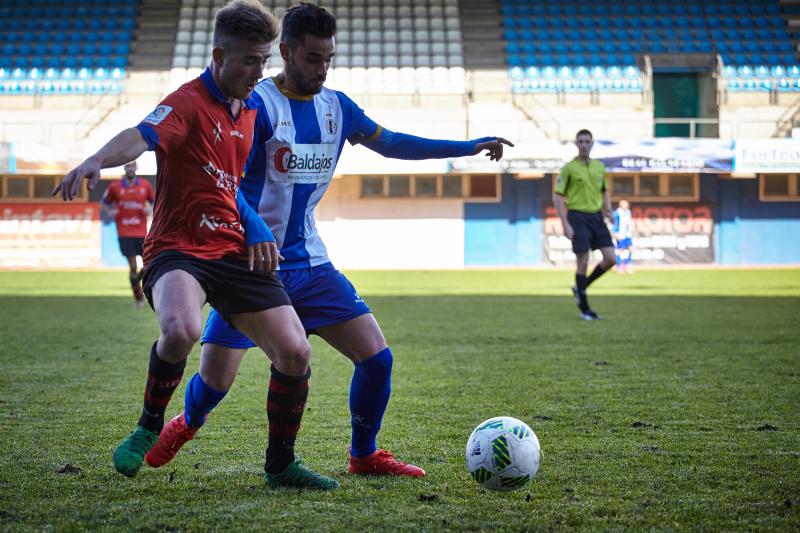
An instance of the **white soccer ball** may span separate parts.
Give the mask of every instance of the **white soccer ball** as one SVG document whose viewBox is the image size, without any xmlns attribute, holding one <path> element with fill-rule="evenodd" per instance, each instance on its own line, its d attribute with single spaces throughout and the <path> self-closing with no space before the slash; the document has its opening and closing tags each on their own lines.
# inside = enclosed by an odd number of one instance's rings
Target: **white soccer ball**
<svg viewBox="0 0 800 533">
<path fill-rule="evenodd" d="M 466 457 L 467 469 L 472 478 L 488 490 L 509 491 L 521 488 L 527 485 L 537 472 L 540 461 L 540 445 L 537 437 L 528 425 L 518 419 L 502 416 L 489 419 L 480 424 L 469 437 L 466 448 Z"/>
</svg>

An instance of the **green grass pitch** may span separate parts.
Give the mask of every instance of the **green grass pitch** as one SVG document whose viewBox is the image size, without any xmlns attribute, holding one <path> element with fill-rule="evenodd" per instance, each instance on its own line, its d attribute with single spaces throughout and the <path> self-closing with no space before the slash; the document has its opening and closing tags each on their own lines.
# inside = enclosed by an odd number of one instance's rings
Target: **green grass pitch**
<svg viewBox="0 0 800 533">
<path fill-rule="evenodd" d="M 159 470 L 144 468 L 134 480 L 114 473 L 110 451 L 134 426 L 140 410 L 149 347 L 158 334 L 153 312 L 132 309 L 125 273 L 0 273 L 0 530 L 9 531 L 143 530 L 148 531 L 261 530 L 285 531 L 388 530 L 725 530 L 799 531 L 800 519 L 800 270 L 648 270 L 628 277 L 609 273 L 589 291 L 603 322 L 580 322 L 570 291 L 570 271 L 349 272 L 351 278 L 374 311 L 395 354 L 392 399 L 378 443 L 428 470 L 422 480 L 355 477 L 345 473 L 349 439 L 348 398 L 351 364 L 314 337 L 312 389 L 297 446 L 308 465 L 341 481 L 341 489 L 333 493 L 270 491 L 262 483 L 262 469 L 266 430 L 265 402 L 268 365 L 263 353 L 252 350 L 232 391 L 198 435 L 172 463 Z M 539 436 L 544 454 L 539 473 L 529 487 L 512 493 L 487 493 L 466 475 L 464 455 L 466 439 L 478 423 L 497 414 L 524 419 Z M 166 413 L 169 418 L 182 409 L 183 383 Z M 197 348 L 187 365 L 187 378 L 198 368 Z"/>
</svg>

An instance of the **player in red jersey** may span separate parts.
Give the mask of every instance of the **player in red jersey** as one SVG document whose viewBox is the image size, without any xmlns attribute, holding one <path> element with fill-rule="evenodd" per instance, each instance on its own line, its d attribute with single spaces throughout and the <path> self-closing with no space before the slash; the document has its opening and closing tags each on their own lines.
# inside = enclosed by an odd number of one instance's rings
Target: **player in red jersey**
<svg viewBox="0 0 800 533">
<path fill-rule="evenodd" d="M 140 274 L 137 263 L 137 256 L 142 256 L 144 240 L 147 232 L 147 219 L 151 212 L 151 207 L 155 201 L 152 187 L 148 181 L 136 177 L 137 163 L 133 161 L 128 163 L 123 167 L 125 174 L 121 179 L 110 184 L 103 196 L 101 203 L 101 209 L 110 217 L 114 217 L 121 251 L 128 261 L 129 265 L 129 277 L 135 300 L 135 306 L 140 309 L 143 305 L 144 297 L 140 282 Z"/>
<path fill-rule="evenodd" d="M 274 236 L 237 190 L 251 146 L 256 113 L 250 95 L 261 76 L 277 32 L 277 20 L 256 0 L 233 0 L 216 14 L 211 64 L 200 77 L 185 84 L 171 94 L 136 127 L 125 130 L 66 176 L 53 192 L 66 200 L 74 199 L 85 177 L 90 189 L 98 183 L 100 168 L 114 167 L 135 159 L 147 149 L 155 150 L 157 161 L 157 190 L 152 227 L 145 240 L 143 290 L 158 317 L 161 335 L 152 347 L 142 413 L 136 428 L 115 450 L 112 458 L 117 471 L 132 478 L 140 469 L 145 455 L 156 443 L 164 422 L 164 411 L 182 376 L 188 354 L 202 333 L 202 306 L 207 302 L 259 345 L 272 361 L 267 403 L 269 432 L 264 477 L 268 485 L 327 489 L 337 489 L 338 482 L 307 469 L 293 452 L 308 392 L 310 348 L 300 321 L 274 272 L 279 258 Z M 213 397 L 215 391 L 201 382 L 202 393 Z"/>
</svg>

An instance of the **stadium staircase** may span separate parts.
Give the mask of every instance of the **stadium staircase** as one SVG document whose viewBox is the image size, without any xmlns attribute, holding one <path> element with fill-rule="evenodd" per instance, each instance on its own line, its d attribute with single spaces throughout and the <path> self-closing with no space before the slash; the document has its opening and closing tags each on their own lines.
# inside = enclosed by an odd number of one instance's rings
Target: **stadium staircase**
<svg viewBox="0 0 800 533">
<path fill-rule="evenodd" d="M 502 20 L 500 14 L 499 5 L 496 1 L 474 0 L 460 0 L 460 13 L 465 63 L 465 67 L 470 70 L 485 69 L 503 69 L 506 65 L 504 54 L 505 45 L 503 41 L 502 28 Z"/>
<path fill-rule="evenodd" d="M 168 70 L 172 65 L 175 36 L 178 25 L 180 4 L 180 0 L 142 0 L 137 21 L 137 27 L 129 61 L 129 71 Z"/>
</svg>

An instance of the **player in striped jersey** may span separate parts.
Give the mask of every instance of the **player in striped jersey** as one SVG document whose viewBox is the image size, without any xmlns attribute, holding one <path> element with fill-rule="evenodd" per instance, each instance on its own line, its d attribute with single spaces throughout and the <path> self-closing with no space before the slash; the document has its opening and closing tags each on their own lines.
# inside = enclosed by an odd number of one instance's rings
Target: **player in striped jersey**
<svg viewBox="0 0 800 533">
<path fill-rule="evenodd" d="M 621 200 L 618 207 L 614 212 L 613 217 L 614 221 L 613 228 L 616 244 L 616 271 L 619 273 L 624 273 L 633 274 L 633 269 L 631 265 L 632 257 L 632 251 L 633 221 L 628 200 Z"/>
<path fill-rule="evenodd" d="M 307 333 L 316 333 L 355 364 L 350 390 L 352 437 L 348 471 L 358 474 L 425 476 L 424 470 L 396 459 L 391 452 L 377 448 L 376 439 L 390 396 L 393 355 L 374 316 L 348 279 L 332 265 L 315 225 L 314 212 L 330 183 L 345 142 L 360 143 L 384 156 L 405 159 L 421 159 L 467 156 L 484 152 L 492 160 L 500 160 L 508 140 L 490 137 L 467 141 L 432 140 L 390 131 L 373 122 L 346 94 L 323 87 L 334 52 L 335 18 L 324 9 L 310 3 L 302 3 L 287 10 L 283 22 L 280 50 L 284 63 L 283 73 L 259 83 L 253 97 L 261 100 L 249 166 L 241 187 L 247 200 L 274 232 L 283 259 L 278 273 Z M 161 439 L 145 460 L 152 466 L 160 466 L 171 460 L 183 444 L 192 438 L 210 411 L 231 387 L 246 349 L 255 345 L 246 337 L 231 327 L 218 313 L 213 312 L 206 325 L 200 370 L 186 387 L 185 410 L 166 426 Z"/>
</svg>

